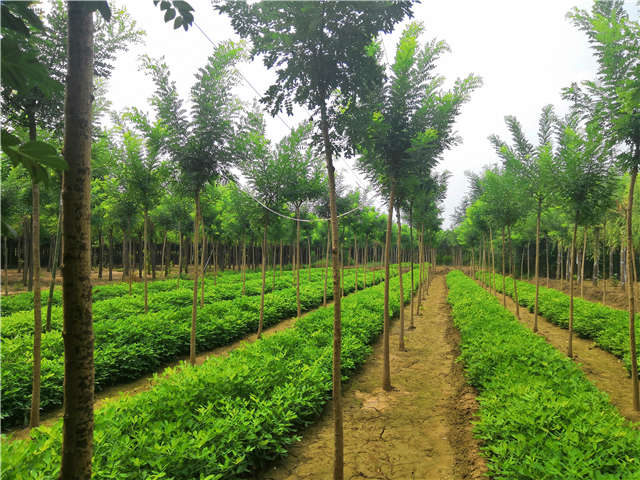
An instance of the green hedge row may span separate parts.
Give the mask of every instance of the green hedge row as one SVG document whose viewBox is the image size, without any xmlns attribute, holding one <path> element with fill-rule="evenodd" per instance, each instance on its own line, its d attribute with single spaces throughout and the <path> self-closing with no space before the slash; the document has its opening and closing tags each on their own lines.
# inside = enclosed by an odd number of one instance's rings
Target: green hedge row
<svg viewBox="0 0 640 480">
<path fill-rule="evenodd" d="M 189 352 L 191 305 L 179 308 L 147 314 L 139 314 L 124 318 L 106 318 L 94 324 L 95 348 L 95 380 L 96 390 L 125 381 L 138 378 Z M 196 339 L 198 351 L 206 351 L 232 342 L 258 329 L 260 296 L 245 297 L 208 304 L 198 310 Z M 4 428 L 26 424 L 30 405 L 32 369 L 32 338 L 27 335 L 4 340 L 1 354 L 2 404 L 2 424 Z M 51 331 L 42 335 L 41 410 L 46 411 L 61 406 L 63 398 L 64 359 L 64 347 L 61 331 Z M 268 326 L 295 315 L 297 310 L 295 288 L 288 288 L 265 295 L 264 324 Z M 323 298 L 323 279 L 300 286 L 301 310 L 307 311 L 321 305 Z M 347 271 L 344 281 L 345 293 L 350 293 L 355 289 L 354 273 Z M 327 295 L 332 298 L 332 281 L 329 277 Z M 362 278 L 358 279 L 362 288 Z"/>
<path fill-rule="evenodd" d="M 144 313 L 144 298 L 142 294 L 128 295 L 128 287 L 121 297 L 112 297 L 101 300 L 93 300 L 93 321 L 97 322 L 106 319 L 124 319 L 133 315 Z M 149 312 L 171 311 L 191 305 L 193 298 L 192 281 L 191 288 L 182 287 L 177 290 L 175 280 L 169 282 L 171 288 L 166 290 L 167 282 L 160 282 L 160 285 L 151 283 L 155 288 L 150 291 L 148 300 Z M 229 300 L 242 296 L 242 282 L 239 276 L 234 276 L 235 281 L 218 282 L 215 286 L 210 279 L 205 281 L 205 305 L 222 300 Z M 1 335 L 4 340 L 20 335 L 31 335 L 33 331 L 33 310 L 17 312 L 2 319 Z M 260 294 L 262 285 L 261 278 L 252 278 L 245 281 L 245 294 L 251 296 Z M 62 306 L 52 307 L 52 330 L 62 330 L 63 318 Z M 274 291 L 292 287 L 291 275 L 283 275 L 276 279 Z M 311 276 L 313 281 L 317 281 L 323 278 L 323 272 L 319 270 L 314 270 Z M 267 291 L 271 291 L 273 283 L 271 277 L 266 284 Z M 301 280 L 301 285 L 309 280 L 306 274 Z M 201 299 L 199 290 L 197 299 Z"/>
<path fill-rule="evenodd" d="M 640 479 L 640 432 L 621 416 L 605 395 L 590 383 L 575 363 L 518 322 L 495 298 L 458 270 L 446 276 L 454 322 L 461 332 L 461 357 L 469 383 L 478 389 L 479 419 L 474 429 L 476 436 L 481 439 L 492 479 L 497 480 Z"/>
<path fill-rule="evenodd" d="M 236 479 L 262 467 L 272 459 L 285 455 L 288 446 L 299 439 L 298 432 L 316 418 L 331 395 L 331 364 L 333 307 L 318 309 L 302 319 L 291 328 L 232 352 L 228 357 L 212 358 L 199 367 L 181 366 L 170 376 L 159 380 L 152 390 L 109 404 L 95 415 L 93 479 Z M 343 379 L 365 361 L 371 350 L 370 345 L 383 329 L 383 284 L 344 298 L 342 302 L 343 346 Z M 31 441 L 3 442 L 3 478 L 54 478 L 58 475 L 61 440 L 61 422 L 50 428 L 40 428 L 33 432 Z M 398 277 L 391 281 L 391 309 L 395 315 L 399 310 Z M 405 288 L 405 302 L 409 299 L 411 289 Z"/>
<path fill-rule="evenodd" d="M 33 310 L 33 292 L 24 292 L 0 297 L 0 305 L 3 317 L 19 312 Z M 104 285 L 98 285 L 93 287 L 92 297 L 94 302 L 116 297 L 120 297 L 129 294 L 129 286 L 127 282 L 120 282 Z M 164 280 L 149 281 L 148 286 L 149 292 L 163 292 L 176 289 L 177 278 Z M 216 283 L 223 284 L 241 282 L 241 273 L 229 270 L 224 272 L 218 272 Z M 145 283 L 137 281 L 132 283 L 132 295 L 143 295 Z M 60 287 L 55 287 L 52 304 L 56 306 L 62 306 L 62 292 Z M 261 272 L 247 272 L 245 276 L 246 280 L 254 280 L 261 279 Z M 193 289 L 193 281 L 188 279 L 181 279 L 180 288 Z M 43 305 L 47 305 L 48 291 L 42 293 Z M 206 278 L 213 282 L 213 274 L 207 274 Z M 323 270 L 320 268 L 313 268 L 311 272 Z M 273 271 L 268 271 L 269 281 Z M 306 278 L 301 271 L 301 279 Z M 282 273 L 291 274 L 290 270 Z"/>
<path fill-rule="evenodd" d="M 591 339 L 602 349 L 622 359 L 628 371 L 631 372 L 628 312 L 611 308 L 599 303 L 592 302 L 574 297 L 574 332 L 581 337 Z M 551 322 L 563 328 L 568 328 L 570 296 L 554 289 L 540 286 L 539 291 L 539 314 Z M 517 281 L 519 303 L 533 313 L 535 304 L 535 286 L 527 282 Z M 505 277 L 505 289 L 508 296 L 514 297 L 512 277 Z M 636 329 L 637 347 L 640 351 L 640 317 L 636 315 Z M 496 289 L 502 293 L 502 276 L 496 273 Z M 481 280 L 481 273 L 476 275 Z"/>
</svg>

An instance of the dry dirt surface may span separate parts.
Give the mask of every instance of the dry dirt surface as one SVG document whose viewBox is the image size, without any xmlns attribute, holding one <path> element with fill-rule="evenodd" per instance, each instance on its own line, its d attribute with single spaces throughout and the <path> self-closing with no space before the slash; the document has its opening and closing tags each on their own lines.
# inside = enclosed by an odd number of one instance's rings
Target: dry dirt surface
<svg viewBox="0 0 640 480">
<path fill-rule="evenodd" d="M 345 479 L 454 480 L 482 478 L 486 470 L 471 430 L 471 422 L 477 408 L 474 393 L 464 380 L 462 366 L 454 361 L 458 355 L 459 334 L 452 324 L 446 299 L 445 274 L 439 273 L 434 278 L 420 316 L 415 318 L 416 329 L 405 331 L 406 352 L 398 351 L 398 321 L 394 323 L 391 333 L 391 366 L 393 391 L 385 392 L 381 389 L 382 363 L 382 344 L 378 341 L 372 355 L 360 372 L 353 377 L 344 388 Z M 333 437 L 333 422 L 329 403 L 321 420 L 304 432 L 303 440 L 293 447 L 286 458 L 255 477 L 264 480 L 332 479 Z M 408 306 L 405 311 L 405 321 L 408 326 L 410 310 Z"/>
<path fill-rule="evenodd" d="M 573 339 L 573 359 L 596 387 L 607 394 L 610 400 L 624 417 L 634 422 L 640 422 L 640 412 L 634 411 L 632 405 L 632 393 L 631 380 L 627 370 L 619 359 L 613 355 L 601 349 L 591 340 L 578 337 L 574 334 Z M 568 330 L 555 325 L 538 315 L 538 335 L 544 336 L 545 340 L 566 355 L 568 346 Z M 532 329 L 534 324 L 534 315 L 525 307 L 520 306 L 520 322 Z M 506 306 L 515 316 L 516 310 L 516 304 L 510 297 L 506 295 Z M 502 304 L 503 294 L 499 292 L 496 296 Z"/>
</svg>

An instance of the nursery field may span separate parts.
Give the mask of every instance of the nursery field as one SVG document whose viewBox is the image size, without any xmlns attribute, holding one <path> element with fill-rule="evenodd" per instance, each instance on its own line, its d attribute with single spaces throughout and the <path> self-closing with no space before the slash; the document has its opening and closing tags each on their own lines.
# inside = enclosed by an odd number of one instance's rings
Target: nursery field
<svg viewBox="0 0 640 480">
<path fill-rule="evenodd" d="M 135 472 L 136 478 L 234 478 L 252 471 L 285 454 L 289 446 L 298 439 L 301 430 L 316 418 L 329 398 L 331 390 L 331 334 L 332 308 L 320 308 L 298 321 L 294 327 L 232 352 L 228 357 L 210 359 L 196 368 L 183 364 L 170 375 L 157 380 L 151 390 L 111 403 L 96 413 L 95 449 L 93 478 L 122 478 Z M 349 295 L 342 300 L 343 326 L 343 378 L 348 378 L 366 359 L 371 350 L 370 345 L 382 331 L 383 285 L 376 285 Z M 36 478 L 53 478 L 59 468 L 56 452 L 60 449 L 61 421 L 54 426 L 33 430 L 31 440 L 3 441 L 3 478 L 22 478 L 32 471 Z M 399 282 L 397 276 L 391 280 L 391 313 L 396 316 L 400 307 L 398 294 Z M 405 288 L 405 303 L 410 299 L 410 288 Z M 410 277 L 409 271 L 403 275 L 407 284 Z"/>
<path fill-rule="evenodd" d="M 175 280 L 150 283 L 152 294 L 149 300 L 150 311 L 145 315 L 141 295 L 127 296 L 128 285 L 116 285 L 96 289 L 107 299 L 94 301 L 95 369 L 95 387 L 97 391 L 112 385 L 137 378 L 155 370 L 189 352 L 189 326 L 192 292 L 187 288 L 175 289 Z M 205 304 L 197 313 L 198 332 L 196 336 L 197 350 L 205 351 L 234 341 L 257 329 L 261 282 L 254 274 L 248 274 L 245 286 L 245 296 L 242 295 L 242 282 L 238 275 L 227 275 L 213 286 L 211 278 L 205 282 Z M 4 429 L 23 424 L 28 413 L 32 373 L 31 347 L 33 342 L 29 322 L 33 312 L 22 312 L 3 318 L 3 346 L 1 354 L 3 395 L 2 421 Z M 43 334 L 43 350 L 41 407 L 44 412 L 61 405 L 64 361 L 60 321 L 55 321 L 52 330 Z M 264 296 L 264 322 L 267 327 L 296 314 L 296 292 L 290 272 L 283 272 L 275 282 L 275 290 Z M 300 289 L 301 311 L 307 311 L 322 305 L 324 294 L 324 273 L 322 269 L 314 269 L 308 278 L 306 271 Z M 348 270 L 343 280 L 344 294 L 355 291 L 355 271 Z M 332 278 L 328 271 L 326 298 L 332 300 Z M 382 277 L 369 275 L 369 284 L 381 282 Z M 358 279 L 359 287 L 364 289 L 364 276 L 361 271 Z M 55 318 L 59 319 L 62 313 L 58 311 Z"/>
<path fill-rule="evenodd" d="M 491 479 L 559 479 L 563 478 L 588 479 L 640 479 L 640 431 L 621 416 L 605 395 L 590 383 L 582 372 L 570 359 L 519 323 L 512 313 L 505 309 L 496 298 L 459 271 L 448 274 L 449 298 L 454 322 L 461 332 L 461 356 L 468 381 L 478 390 L 479 418 L 474 431 L 482 443 Z"/>
</svg>

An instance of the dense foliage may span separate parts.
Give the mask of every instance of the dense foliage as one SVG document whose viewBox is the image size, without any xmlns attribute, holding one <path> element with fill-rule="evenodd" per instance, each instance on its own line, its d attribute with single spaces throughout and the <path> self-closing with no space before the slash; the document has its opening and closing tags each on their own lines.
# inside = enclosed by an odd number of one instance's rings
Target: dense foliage
<svg viewBox="0 0 640 480">
<path fill-rule="evenodd" d="M 538 480 L 564 478 L 605 479 L 635 479 L 640 471 L 640 432 L 622 417 L 604 394 L 591 384 L 573 362 L 521 324 L 490 294 L 458 270 L 447 275 L 449 298 L 455 325 L 461 330 L 461 357 L 468 381 L 478 389 L 479 417 L 474 432 L 482 441 L 491 477 L 496 480 Z"/>
<path fill-rule="evenodd" d="M 212 358 L 196 368 L 183 364 L 167 377 L 158 378 L 152 390 L 109 404 L 97 413 L 93 479 L 125 478 L 134 474 L 137 478 L 212 479 L 231 479 L 247 473 L 286 453 L 287 447 L 299 439 L 298 432 L 316 418 L 330 397 L 331 383 L 332 307 L 321 308 L 302 318 L 294 327 L 234 351 L 227 357 Z M 343 379 L 347 379 L 366 359 L 371 350 L 370 345 L 382 331 L 383 297 L 380 285 L 359 292 L 343 299 Z M 52 427 L 34 430 L 30 441 L 4 442 L 2 478 L 14 478 L 30 472 L 40 479 L 56 477 L 59 467 L 57 453 L 60 447 L 61 422 Z M 394 314 L 398 313 L 400 304 L 398 296 L 392 295 L 391 307 Z M 398 278 L 390 286 L 397 294 Z M 411 293 L 407 288 L 404 301 L 408 301 Z M 296 305 L 291 297 L 287 305 Z"/>
</svg>

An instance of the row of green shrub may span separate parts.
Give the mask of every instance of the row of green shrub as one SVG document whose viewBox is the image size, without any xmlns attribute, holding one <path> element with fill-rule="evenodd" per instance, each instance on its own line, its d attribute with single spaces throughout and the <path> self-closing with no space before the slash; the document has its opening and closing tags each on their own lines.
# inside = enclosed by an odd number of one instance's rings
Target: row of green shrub
<svg viewBox="0 0 640 480">
<path fill-rule="evenodd" d="M 94 324 L 95 348 L 95 380 L 96 390 L 125 381 L 135 379 L 164 365 L 189 351 L 191 305 L 147 314 L 136 314 L 126 318 L 106 318 Z M 205 351 L 227 344 L 257 330 L 260 300 L 259 296 L 245 297 L 215 302 L 197 310 L 197 351 Z M 27 335 L 4 340 L 1 354 L 2 404 L 2 424 L 4 428 L 25 424 L 30 406 L 32 370 L 32 338 Z M 64 346 L 61 331 L 52 331 L 42 335 L 41 409 L 45 411 L 61 406 L 63 398 Z M 265 295 L 264 324 L 268 326 L 295 315 L 297 310 L 295 288 L 291 287 Z M 301 285 L 300 294 L 302 311 L 307 311 L 320 305 L 323 300 L 323 279 Z M 344 281 L 345 294 L 355 289 L 354 273 L 347 270 Z M 329 277 L 327 293 L 328 298 L 332 297 L 332 281 Z M 364 284 L 359 277 L 360 288 Z"/>
<path fill-rule="evenodd" d="M 453 271 L 446 277 L 454 322 L 461 332 L 461 357 L 469 383 L 478 389 L 479 417 L 474 429 L 476 436 L 481 439 L 483 452 L 487 459 L 491 478 L 497 480 L 640 479 L 640 432 L 622 417 L 604 394 L 591 384 L 574 362 L 522 325 L 491 295 L 459 271 Z"/>
<path fill-rule="evenodd" d="M 144 313 L 144 298 L 142 294 L 129 295 L 123 292 L 121 297 L 112 297 L 101 300 L 93 300 L 93 321 L 97 322 L 104 319 L 121 320 L 134 315 Z M 148 300 L 149 312 L 171 311 L 191 305 L 193 300 L 193 289 L 186 286 L 176 289 L 175 279 L 170 282 L 171 289 L 164 289 L 168 282 L 151 283 L 155 288 L 150 291 Z M 208 304 L 222 300 L 229 300 L 242 296 L 242 282 L 237 274 L 235 277 L 228 276 L 235 281 L 218 282 L 216 286 L 211 279 L 205 281 L 204 303 Z M 31 335 L 33 331 L 33 310 L 17 312 L 2 319 L 1 332 L 2 338 L 6 339 L 25 334 Z M 286 275 L 276 278 L 275 284 L 271 278 L 266 284 L 267 291 L 278 290 L 292 287 L 292 276 Z M 252 278 L 245 281 L 245 295 L 250 296 L 261 294 L 262 282 L 261 278 Z M 52 307 L 51 325 L 53 330 L 62 330 L 63 314 L 62 306 Z M 317 281 L 323 278 L 323 272 L 319 270 L 314 270 L 311 275 L 312 281 Z M 301 279 L 301 285 L 308 281 L 308 275 Z M 197 298 L 200 300 L 200 290 Z"/>
<path fill-rule="evenodd" d="M 602 349 L 622 359 L 628 371 L 631 372 L 629 332 L 629 319 L 628 312 L 611 308 L 599 303 L 592 302 L 574 297 L 574 317 L 573 328 L 576 334 L 581 337 L 591 339 Z M 570 296 L 554 289 L 540 286 L 538 311 L 541 316 L 553 323 L 564 328 L 568 328 L 569 320 L 569 308 Z M 517 281 L 519 303 L 533 312 L 535 304 L 535 286 L 527 282 Z M 513 286 L 513 279 L 505 276 L 505 291 L 508 296 L 514 297 Z M 636 317 L 636 330 L 637 348 L 640 349 L 640 318 Z M 496 273 L 496 289 L 502 293 L 502 276 Z M 480 271 L 476 276 L 482 279 Z"/>
<path fill-rule="evenodd" d="M 152 390 L 109 404 L 95 414 L 93 479 L 236 479 L 265 466 L 272 459 L 285 455 L 288 447 L 299 439 L 299 432 L 316 418 L 331 395 L 331 371 L 333 307 L 319 308 L 296 323 L 294 327 L 232 352 L 228 357 L 212 358 L 196 368 L 181 364 L 170 376 L 160 379 Z M 342 372 L 344 380 L 365 361 L 371 350 L 370 345 L 383 329 L 383 284 L 360 291 L 342 300 Z M 33 430 L 31 441 L 5 442 L 2 449 L 3 461 L 2 478 L 25 478 L 42 479 L 57 478 L 61 443 L 61 422 L 52 427 Z M 391 310 L 395 315 L 399 310 L 398 277 L 391 281 Z M 411 289 L 405 288 L 405 302 L 409 299 Z M 410 275 L 404 274 L 405 284 Z"/>
<path fill-rule="evenodd" d="M 0 297 L 0 304 L 3 317 L 22 311 L 28 311 L 33 309 L 33 292 L 24 292 Z M 129 284 L 125 282 L 118 282 L 105 285 L 98 285 L 93 287 L 92 297 L 94 302 L 116 297 L 120 297 L 129 294 Z M 166 280 L 148 281 L 149 292 L 162 292 L 177 289 L 177 278 Z M 217 272 L 216 284 L 223 284 L 241 282 L 241 273 L 234 271 Z M 132 295 L 142 295 L 144 290 L 144 283 L 137 281 L 132 283 Z M 52 305 L 62 306 L 62 292 L 59 286 L 54 291 Z M 248 272 L 244 275 L 246 280 L 252 280 L 261 279 L 261 272 Z M 181 279 L 179 288 L 193 289 L 193 281 L 188 279 Z M 43 291 L 42 296 L 44 306 L 48 298 L 48 291 Z M 213 274 L 207 274 L 207 281 L 213 284 Z M 311 271 L 323 271 L 319 268 L 315 268 Z M 301 273 L 301 280 L 307 277 Z M 273 272 L 269 271 L 268 275 L 271 276 Z M 291 270 L 286 273 L 291 274 Z"/>
</svg>

